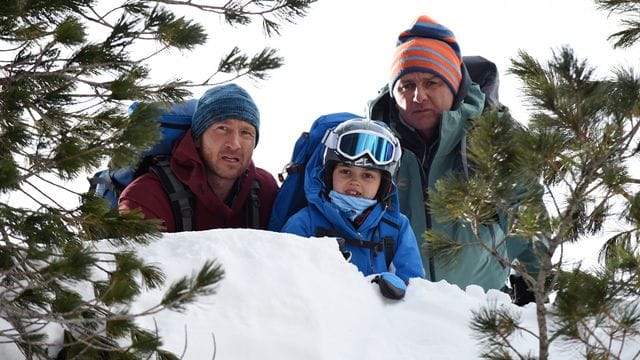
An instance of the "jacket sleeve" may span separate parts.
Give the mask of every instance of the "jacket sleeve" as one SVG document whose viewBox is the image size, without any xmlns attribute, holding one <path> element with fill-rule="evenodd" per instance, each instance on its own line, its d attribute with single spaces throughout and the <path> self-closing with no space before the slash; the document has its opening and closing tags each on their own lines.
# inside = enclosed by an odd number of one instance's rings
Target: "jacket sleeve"
<svg viewBox="0 0 640 360">
<path fill-rule="evenodd" d="M 134 180 L 122 193 L 119 199 L 119 211 L 129 211 L 135 209 L 139 209 L 144 215 L 144 219 L 161 219 L 164 223 L 164 228 L 160 231 L 167 232 L 175 232 L 175 223 L 169 200 L 158 179 L 152 173 L 147 173 Z"/>
<path fill-rule="evenodd" d="M 535 244 L 540 247 L 537 251 L 548 251 L 547 241 L 543 239 L 535 242 L 517 237 L 509 237 L 507 240 L 507 253 L 511 262 L 517 262 L 524 266 L 527 272 L 533 274 L 539 272 L 540 268 L 540 262 L 536 253 Z"/>
<path fill-rule="evenodd" d="M 260 168 L 256 168 L 256 177 L 260 185 L 260 191 L 259 195 L 260 199 L 260 224 L 262 229 L 267 229 L 273 206 L 278 190 L 278 186 L 274 177 L 267 171 Z"/>
<path fill-rule="evenodd" d="M 534 246 L 539 246 L 538 251 L 547 251 L 548 247 L 548 243 L 545 238 L 538 241 L 533 241 L 516 237 L 510 237 L 507 242 L 507 253 L 511 262 L 517 261 L 530 273 L 537 273 L 540 268 L 539 260 Z M 535 189 L 529 191 L 534 191 L 539 197 L 537 200 L 544 211 L 543 217 L 548 218 L 542 199 L 542 190 L 540 185 L 534 185 Z M 521 193 L 526 193 L 526 189 L 522 186 Z M 507 221 L 501 219 L 503 223 Z"/>
<path fill-rule="evenodd" d="M 282 232 L 294 234 L 306 237 L 316 236 L 313 231 L 308 208 L 303 208 L 292 216 L 285 224 L 282 229 Z"/>
<path fill-rule="evenodd" d="M 403 215 L 401 215 L 401 223 L 398 240 L 398 245 L 392 261 L 396 275 L 406 282 L 408 283 L 409 279 L 415 277 L 424 278 L 425 276 L 423 264 L 417 242 L 416 238 L 407 218 Z"/>
</svg>

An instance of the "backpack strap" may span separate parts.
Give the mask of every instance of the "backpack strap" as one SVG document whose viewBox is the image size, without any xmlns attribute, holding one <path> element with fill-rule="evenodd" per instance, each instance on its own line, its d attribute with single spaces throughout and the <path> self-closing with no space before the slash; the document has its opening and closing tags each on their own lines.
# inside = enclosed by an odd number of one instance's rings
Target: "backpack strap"
<svg viewBox="0 0 640 360">
<path fill-rule="evenodd" d="M 177 178 L 170 168 L 170 157 L 166 155 L 158 155 L 153 158 L 153 163 L 149 166 L 149 170 L 159 178 L 162 185 L 169 198 L 174 216 L 176 227 L 176 231 L 193 231 L 195 226 L 195 198 L 191 190 L 180 181 Z"/>
<path fill-rule="evenodd" d="M 373 252 L 373 256 L 377 256 L 378 253 L 384 253 L 385 257 L 385 263 L 388 270 L 395 254 L 396 246 L 396 242 L 394 237 L 390 235 L 384 236 L 381 240 L 381 242 L 376 242 L 353 239 L 343 237 L 336 230 L 319 227 L 316 230 L 316 237 L 336 237 L 338 240 L 340 251 L 344 252 L 344 245 L 348 244 L 349 245 L 368 249 Z M 396 237 L 398 237 L 400 226 L 394 222 L 384 217 L 380 220 L 389 225 L 396 230 Z"/>
<path fill-rule="evenodd" d="M 373 252 L 374 258 L 379 253 L 385 251 L 385 245 L 381 242 L 376 243 L 376 242 L 353 239 L 340 236 L 334 231 L 327 231 L 327 229 L 321 228 L 317 228 L 316 236 L 320 237 L 325 236 L 330 237 L 334 237 L 337 239 L 339 246 L 339 250 L 344 253 L 345 251 L 345 245 L 349 245 L 357 247 L 364 248 L 368 249 Z"/>
<path fill-rule="evenodd" d="M 88 179 L 90 185 L 89 190 L 90 193 L 95 193 L 99 196 L 103 196 L 103 192 L 101 193 L 96 193 L 98 189 L 97 188 L 99 184 L 104 184 L 105 187 L 109 185 L 112 187 L 113 185 L 111 181 L 106 181 L 100 177 L 102 170 L 97 172 L 91 177 L 89 178 Z"/>
<path fill-rule="evenodd" d="M 100 197 L 105 197 L 105 193 L 109 191 L 113 192 L 117 200 L 122 190 L 121 186 L 116 187 L 116 185 L 113 180 L 108 169 L 104 169 L 97 172 L 90 178 L 88 179 L 90 184 L 89 191 L 90 193 L 94 193 Z"/>
<path fill-rule="evenodd" d="M 382 238 L 382 242 L 384 247 L 385 253 L 385 258 L 388 269 L 395 254 L 396 247 L 395 238 L 389 235 Z M 384 217 L 380 220 L 395 229 L 396 233 L 396 238 L 399 238 L 400 234 L 399 229 L 400 231 L 400 226 L 396 223 Z"/>
<path fill-rule="evenodd" d="M 250 193 L 250 200 L 248 206 L 247 212 L 248 216 L 248 224 L 250 228 L 256 229 L 260 229 L 260 197 L 259 199 L 260 186 L 257 180 L 254 180 L 252 183 Z"/>
</svg>

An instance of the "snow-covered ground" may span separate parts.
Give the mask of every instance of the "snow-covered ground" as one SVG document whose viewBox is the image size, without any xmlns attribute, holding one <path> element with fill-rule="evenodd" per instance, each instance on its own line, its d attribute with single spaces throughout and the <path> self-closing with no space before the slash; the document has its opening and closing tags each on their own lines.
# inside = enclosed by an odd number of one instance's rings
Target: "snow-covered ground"
<svg viewBox="0 0 640 360">
<path fill-rule="evenodd" d="M 168 234 L 139 251 L 146 261 L 159 265 L 167 275 L 167 285 L 179 278 L 194 272 L 210 258 L 222 264 L 226 273 L 215 295 L 202 299 L 183 313 L 165 311 L 141 320 L 141 324 L 153 329 L 157 326 L 164 339 L 166 348 L 187 359 L 215 359 L 223 360 L 264 359 L 292 360 L 335 359 L 422 359 L 479 359 L 480 349 L 469 327 L 471 312 L 487 304 L 508 308 L 522 319 L 528 328 L 535 331 L 535 310 L 533 304 L 521 308 L 511 304 L 507 295 L 497 291 L 483 292 L 481 288 L 472 285 L 464 291 L 445 282 L 432 283 L 421 279 L 412 279 L 404 300 L 394 301 L 382 298 L 377 286 L 341 257 L 334 240 L 327 238 L 303 238 L 287 234 L 241 229 L 221 229 L 211 231 Z M 552 359 L 582 359 L 581 347 L 564 345 L 552 347 Z M 140 311 L 158 302 L 163 290 L 147 293 L 133 305 L 133 311 Z M 515 340 L 522 352 L 536 352 L 537 344 L 533 336 L 522 333 Z M 22 359 L 18 351 L 11 345 L 0 345 L 0 359 Z M 631 358 L 640 348 L 640 343 L 627 345 L 622 358 Z"/>
</svg>

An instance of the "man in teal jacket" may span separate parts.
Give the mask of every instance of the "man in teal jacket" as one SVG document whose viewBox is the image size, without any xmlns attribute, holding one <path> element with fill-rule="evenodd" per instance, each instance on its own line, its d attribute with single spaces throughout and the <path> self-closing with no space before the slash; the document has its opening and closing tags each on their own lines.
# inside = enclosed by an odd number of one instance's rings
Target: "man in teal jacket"
<svg viewBox="0 0 640 360">
<path fill-rule="evenodd" d="M 368 111 L 371 118 L 387 120 L 400 139 L 403 150 L 403 157 L 397 179 L 402 212 L 409 218 L 418 241 L 423 244 L 426 229 L 447 234 L 458 243 L 472 243 L 478 241 L 464 221 L 441 223 L 430 213 L 427 203 L 429 192 L 433 191 L 435 183 L 447 173 L 464 171 L 465 165 L 460 146 L 471 124 L 471 119 L 478 117 L 483 111 L 485 104 L 485 96 L 478 85 L 472 82 L 462 59 L 459 46 L 453 33 L 427 16 L 420 16 L 409 30 L 401 32 L 391 67 L 391 75 L 387 90 L 383 90 L 378 97 L 370 102 Z M 454 266 L 444 266 L 442 261 L 433 258 L 422 249 L 423 262 L 427 278 L 433 281 L 445 280 L 464 289 L 467 285 L 476 284 L 486 289 L 503 289 L 510 274 L 509 264 L 498 259 L 481 246 L 466 246 Z M 482 241 L 509 262 L 517 260 L 531 272 L 538 272 L 538 263 L 529 242 L 515 238 L 505 239 L 506 223 L 502 222 L 483 225 L 480 230 Z M 527 291 L 524 284 L 524 292 L 520 292 L 514 302 L 523 304 L 534 300 L 532 293 Z M 522 290 L 523 281 L 519 277 L 517 286 Z"/>
</svg>

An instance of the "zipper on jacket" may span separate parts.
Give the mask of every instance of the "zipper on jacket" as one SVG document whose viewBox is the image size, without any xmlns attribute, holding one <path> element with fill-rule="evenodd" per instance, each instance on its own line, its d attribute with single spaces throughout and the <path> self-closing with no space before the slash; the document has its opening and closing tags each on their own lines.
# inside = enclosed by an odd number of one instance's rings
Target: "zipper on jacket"
<svg viewBox="0 0 640 360">
<path fill-rule="evenodd" d="M 425 220 L 426 230 L 432 230 L 432 225 L 431 212 L 429 202 L 428 172 L 423 166 L 424 162 L 421 162 L 420 165 L 421 186 L 423 194 L 425 216 Z M 430 252 L 428 255 L 428 274 L 429 280 L 435 282 L 436 280 L 435 268 L 433 255 Z M 423 161 L 428 152 L 428 151 L 423 154 Z M 418 235 L 423 237 L 423 234 Z M 429 169 L 430 167 L 430 161 L 429 163 Z M 422 249 L 419 250 L 422 252 Z"/>
<path fill-rule="evenodd" d="M 428 146 L 425 143 L 425 148 L 423 153 L 423 157 L 420 168 L 423 187 L 423 193 L 425 216 L 425 223 L 427 231 L 432 229 L 432 223 L 431 212 L 429 202 L 430 197 L 429 194 L 429 174 L 431 165 L 438 147 L 439 139 L 436 140 L 436 141 Z M 430 280 L 435 282 L 436 280 L 435 264 L 434 263 L 435 259 L 431 253 L 429 253 L 428 258 L 429 264 L 428 268 Z"/>
</svg>

